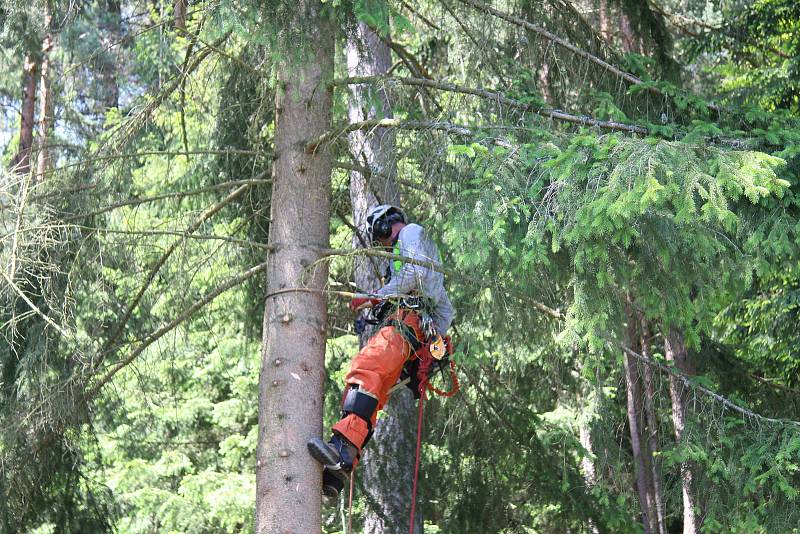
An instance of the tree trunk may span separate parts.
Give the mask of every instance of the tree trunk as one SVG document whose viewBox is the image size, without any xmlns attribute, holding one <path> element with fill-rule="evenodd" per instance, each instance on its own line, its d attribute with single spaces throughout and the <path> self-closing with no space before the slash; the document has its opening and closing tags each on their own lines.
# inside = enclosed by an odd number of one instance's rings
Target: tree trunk
<svg viewBox="0 0 800 534">
<path fill-rule="evenodd" d="M 50 158 L 49 138 L 50 130 L 53 125 L 53 104 L 50 83 L 50 52 L 53 46 L 53 39 L 51 31 L 52 14 L 45 7 L 45 27 L 47 31 L 42 43 L 42 53 L 40 71 L 40 95 L 39 100 L 40 104 L 38 132 L 39 136 L 39 150 L 37 162 L 37 182 L 43 181 L 51 163 Z"/>
<path fill-rule="evenodd" d="M 183 30 L 185 31 L 186 27 L 186 17 L 187 11 L 186 0 L 174 0 L 174 24 L 176 29 Z"/>
<path fill-rule="evenodd" d="M 581 468 L 583 477 L 588 491 L 592 489 L 596 483 L 596 471 L 594 463 L 591 457 L 594 453 L 592 438 L 591 427 L 588 422 L 580 423 L 579 430 L 579 440 L 583 448 L 587 451 L 588 456 L 581 458 Z M 593 520 L 589 520 L 588 525 L 589 529 L 592 534 L 599 534 L 599 530 Z"/>
<path fill-rule="evenodd" d="M 633 456 L 636 485 L 639 497 L 642 514 L 642 523 L 645 534 L 649 534 L 654 531 L 653 527 L 656 523 L 653 497 L 651 493 L 650 474 L 647 460 L 649 456 L 647 441 L 643 439 L 643 429 L 644 425 L 643 414 L 643 394 L 639 367 L 635 359 L 623 351 L 627 396 L 627 411 Z M 635 351 L 637 347 L 637 338 L 636 324 L 633 316 L 629 312 L 626 339 L 626 345 Z"/>
<path fill-rule="evenodd" d="M 663 499 L 663 488 L 660 471 L 656 454 L 659 449 L 658 444 L 658 421 L 656 416 L 654 403 L 655 393 L 654 373 L 652 367 L 648 365 L 642 365 L 644 384 L 644 392 L 648 448 L 650 456 L 649 463 L 651 474 L 651 479 L 657 525 L 653 530 L 659 534 L 666 534 L 665 509 Z M 650 347 L 651 332 L 647 321 L 644 316 L 640 316 L 641 336 L 641 352 L 648 360 L 652 360 L 652 355 Z"/>
<path fill-rule="evenodd" d="M 99 77 L 102 88 L 102 95 L 103 113 L 118 106 L 119 92 L 117 81 L 118 61 L 114 45 L 120 38 L 121 34 L 120 24 L 121 18 L 121 0 L 107 0 L 102 27 L 104 31 L 102 41 L 104 52 L 100 58 Z"/>
<path fill-rule="evenodd" d="M 608 0 L 599 0 L 599 15 L 600 33 L 603 38 L 607 41 L 611 41 L 611 33 L 609 30 L 610 26 L 609 19 L 609 9 Z"/>
<path fill-rule="evenodd" d="M 693 486 L 694 473 L 692 465 L 688 461 L 680 465 L 684 519 L 683 534 L 696 534 L 699 530 L 696 519 L 697 499 Z M 673 362 L 676 368 L 684 374 L 691 376 L 695 374 L 695 369 L 690 359 L 683 335 L 671 327 L 665 336 L 665 355 L 667 360 Z M 686 391 L 683 383 L 678 377 L 670 376 L 670 393 L 672 404 L 672 415 L 676 439 L 680 443 L 683 439 L 686 422 L 688 400 Z"/>
<path fill-rule="evenodd" d="M 20 174 L 27 174 L 30 170 L 35 114 L 36 91 L 37 81 L 36 74 L 38 65 L 31 53 L 27 53 L 24 60 L 23 93 L 18 150 L 11 162 L 11 168 Z"/>
<path fill-rule="evenodd" d="M 415 458 L 415 441 L 416 421 L 413 398 L 409 390 L 403 389 L 394 395 L 384 414 L 378 420 L 372 442 L 365 448 L 362 464 L 365 490 L 368 505 L 364 521 L 364 532 L 369 534 L 388 533 L 407 533 L 409 512 L 412 489 L 410 470 Z M 365 132 L 360 130 L 349 133 L 349 144 L 352 157 L 361 166 L 372 171 L 368 177 L 355 170 L 350 174 L 350 193 L 354 224 L 362 234 L 354 237 L 354 248 L 369 246 L 369 238 L 366 234 L 366 216 L 370 207 L 383 203 L 400 206 L 400 196 L 394 178 L 396 173 L 394 133 L 391 129 L 379 128 Z M 360 21 L 349 29 L 346 54 L 349 76 L 378 76 L 387 74 L 391 65 L 391 54 L 388 45 L 373 31 Z M 384 88 L 378 92 L 372 85 L 350 85 L 349 121 L 353 123 L 375 118 L 392 118 L 388 92 Z M 380 278 L 387 264 L 372 257 L 356 256 L 355 280 L 359 290 L 374 291 L 381 286 Z M 415 518 L 415 532 L 422 532 L 422 516 L 418 513 Z M 362 347 L 372 333 L 368 330 L 360 339 Z"/>
<path fill-rule="evenodd" d="M 267 295 L 265 301 L 259 407 L 259 438 L 256 469 L 256 531 L 260 534 L 291 533 L 303 534 L 321 532 L 321 468 L 307 453 L 306 443 L 312 437 L 321 435 L 325 362 L 327 313 L 325 295 L 320 291 L 327 282 L 328 269 L 321 252 L 329 247 L 331 159 L 327 146 L 306 154 L 305 143 L 330 130 L 332 94 L 327 85 L 332 80 L 334 40 L 330 22 L 323 14 L 322 0 L 300 0 L 290 23 L 304 30 L 304 46 L 308 52 L 297 58 L 286 45 L 286 59 L 278 68 L 274 143 L 275 148 L 269 241 L 273 248 L 267 272 Z M 301 287 L 310 291 L 293 291 Z"/>
</svg>

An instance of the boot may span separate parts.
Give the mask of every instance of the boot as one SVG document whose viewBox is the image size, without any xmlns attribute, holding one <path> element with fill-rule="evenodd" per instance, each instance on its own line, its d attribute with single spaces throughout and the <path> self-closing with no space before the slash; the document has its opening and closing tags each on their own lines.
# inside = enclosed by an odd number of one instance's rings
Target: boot
<svg viewBox="0 0 800 534">
<path fill-rule="evenodd" d="M 342 479 L 334 475 L 327 468 L 323 468 L 322 479 L 322 493 L 329 504 L 335 502 L 344 487 L 344 483 Z"/>
<path fill-rule="evenodd" d="M 357 447 L 338 434 L 334 434 L 328 443 L 323 442 L 321 438 L 314 437 L 306 444 L 312 457 L 324 466 L 323 477 L 323 494 L 334 498 L 340 492 L 348 478 L 358 457 L 359 452 Z M 339 484 L 334 483 L 332 479 L 337 479 Z"/>
</svg>

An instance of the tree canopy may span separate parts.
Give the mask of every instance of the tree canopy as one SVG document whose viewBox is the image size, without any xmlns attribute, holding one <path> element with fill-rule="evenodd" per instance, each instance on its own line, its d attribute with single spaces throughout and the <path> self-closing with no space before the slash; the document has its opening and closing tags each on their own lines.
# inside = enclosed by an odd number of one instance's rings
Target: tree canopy
<svg viewBox="0 0 800 534">
<path fill-rule="evenodd" d="M 394 182 L 412 219 L 426 227 L 442 252 L 447 288 L 458 314 L 453 327 L 461 393 L 426 404 L 419 503 L 425 532 L 794 532 L 800 522 L 797 500 L 800 489 L 800 196 L 800 5 L 790 0 L 545 0 L 325 0 L 313 17 L 298 14 L 296 1 L 13 0 L 0 6 L 0 500 L 1 532 L 255 532 L 257 448 L 269 448 L 259 430 L 259 377 L 269 341 L 265 302 L 276 291 L 303 289 L 327 309 L 308 315 L 325 332 L 324 427 L 338 419 L 344 374 L 359 344 L 345 296 L 356 290 L 357 258 L 388 262 L 378 251 L 352 249 L 364 216 L 350 194 L 352 175 L 360 176 L 377 202 Z M 390 66 L 378 75 L 348 67 L 346 49 L 367 29 L 390 51 Z M 271 266 L 290 234 L 295 248 L 314 252 L 290 288 Z M 330 116 L 315 111 L 308 136 L 296 138 L 301 125 L 280 118 L 321 91 L 330 96 Z M 352 517 L 357 532 L 380 510 L 357 471 Z M 381 166 L 352 155 L 347 138 L 356 131 L 383 149 Z M 322 532 L 346 532 L 346 501 L 322 506 Z M 309 96 L 301 86 L 316 76 L 310 66 L 322 56 L 333 61 Z M 319 157 L 330 158 L 318 189 L 296 178 L 319 170 Z M 288 150 L 305 162 L 280 170 Z M 406 519 L 382 518 L 386 533 Z M 365 40 L 354 56 L 371 57 Z M 328 30 L 336 46 L 319 45 Z"/>
</svg>

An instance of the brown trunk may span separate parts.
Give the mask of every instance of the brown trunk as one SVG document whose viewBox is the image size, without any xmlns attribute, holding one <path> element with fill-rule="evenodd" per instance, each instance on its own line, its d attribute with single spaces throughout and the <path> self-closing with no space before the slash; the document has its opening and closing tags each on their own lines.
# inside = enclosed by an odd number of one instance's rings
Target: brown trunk
<svg viewBox="0 0 800 534">
<path fill-rule="evenodd" d="M 638 39 L 631 25 L 630 19 L 623 9 L 620 13 L 620 26 L 623 50 L 627 53 L 638 52 Z"/>
<path fill-rule="evenodd" d="M 362 463 L 364 483 L 368 505 L 364 520 L 364 533 L 408 533 L 409 505 L 412 489 L 409 473 L 415 457 L 415 416 L 414 403 L 410 391 L 403 389 L 394 395 L 384 414 L 378 421 L 372 441 L 365 449 Z M 366 216 L 370 207 L 382 203 L 400 206 L 400 196 L 394 178 L 396 172 L 394 132 L 390 129 L 380 128 L 366 132 L 360 130 L 349 134 L 349 144 L 352 157 L 361 166 L 371 170 L 370 177 L 354 170 L 350 176 L 350 194 L 354 224 L 361 232 L 362 236 L 354 236 L 354 248 L 369 245 L 369 238 L 366 234 Z M 377 34 L 362 23 L 357 23 L 349 32 L 346 52 L 349 76 L 378 76 L 387 74 L 391 65 L 391 54 L 388 46 Z M 351 85 L 348 113 L 350 122 L 359 122 L 380 117 L 391 118 L 392 114 L 387 91 L 370 85 Z M 364 256 L 356 258 L 355 281 L 360 290 L 373 291 L 381 286 L 380 278 L 387 264 L 371 257 Z M 422 532 L 422 515 L 415 516 L 415 532 Z M 371 332 L 361 336 L 361 346 L 365 343 Z"/>
<path fill-rule="evenodd" d="M 176 29 L 182 30 L 186 30 L 186 0 L 174 0 L 174 24 Z"/>
<path fill-rule="evenodd" d="M 697 498 L 693 488 L 693 466 L 688 462 L 683 462 L 680 467 L 681 475 L 684 519 L 683 534 L 695 534 L 699 531 L 695 513 L 697 509 Z M 684 374 L 690 376 L 695 374 L 695 369 L 690 359 L 683 335 L 671 327 L 665 336 L 664 346 L 666 359 L 674 364 L 675 368 Z M 672 404 L 672 415 L 676 439 L 680 443 L 683 439 L 686 422 L 688 401 L 687 392 L 682 381 L 674 376 L 670 376 L 670 393 Z"/>
<path fill-rule="evenodd" d="M 39 150 L 37 162 L 37 181 L 42 182 L 51 164 L 50 157 L 49 136 L 53 123 L 53 104 L 50 83 L 50 52 L 53 46 L 53 38 L 50 29 L 52 18 L 50 11 L 45 12 L 45 27 L 47 31 L 42 43 L 42 51 L 39 89 L 40 93 L 39 100 L 40 105 L 38 130 L 39 140 Z"/>
<path fill-rule="evenodd" d="M 27 174 L 30 170 L 31 154 L 35 116 L 36 88 L 37 82 L 37 64 L 32 55 L 33 54 L 27 53 L 24 60 L 23 93 L 18 151 L 12 159 L 11 166 L 18 174 Z"/>
<path fill-rule="evenodd" d="M 256 470 L 256 530 L 257 534 L 294 533 L 301 534 L 321 532 L 321 468 L 308 454 L 306 444 L 310 438 L 321 435 L 327 316 L 326 301 L 322 290 L 327 281 L 328 269 L 321 253 L 329 247 L 331 159 L 328 148 L 323 146 L 312 153 L 305 153 L 304 145 L 330 129 L 332 96 L 328 86 L 332 78 L 334 42 L 330 21 L 324 17 L 322 0 L 302 0 L 297 4 L 293 26 L 304 29 L 304 47 L 308 52 L 300 57 L 293 56 L 287 45 L 285 61 L 278 68 L 274 143 L 275 149 L 269 242 L 274 248 L 267 271 L 267 294 L 265 305 L 259 407 L 259 435 Z"/>
<path fill-rule="evenodd" d="M 102 27 L 104 31 L 103 39 L 104 53 L 100 56 L 99 77 L 102 88 L 103 113 L 118 106 L 119 91 L 117 81 L 118 63 L 116 49 L 116 44 L 120 37 L 121 4 L 120 0 L 107 0 Z"/>
<path fill-rule="evenodd" d="M 645 534 L 649 534 L 654 531 L 655 519 L 656 515 L 653 496 L 651 492 L 650 473 L 648 462 L 649 454 L 647 440 L 643 439 L 644 421 L 643 415 L 644 397 L 642 389 L 641 374 L 637 360 L 623 352 L 627 395 L 627 411 L 633 456 L 636 485 L 642 513 L 642 522 Z M 635 319 L 629 312 L 626 336 L 626 345 L 636 351 L 638 338 Z"/>
<path fill-rule="evenodd" d="M 651 479 L 657 525 L 653 530 L 659 534 L 666 534 L 665 513 L 661 475 L 657 458 L 658 446 L 658 423 L 654 406 L 655 390 L 654 375 L 652 367 L 648 365 L 642 365 L 644 384 L 645 411 L 646 415 L 648 448 L 650 456 L 649 463 L 651 474 Z M 650 348 L 651 332 L 647 321 L 644 316 L 640 316 L 641 334 L 641 345 L 642 355 L 649 360 L 653 360 Z"/>
<path fill-rule="evenodd" d="M 609 22 L 609 11 L 608 0 L 599 0 L 599 13 L 600 33 L 605 40 L 610 40 L 611 34 L 609 30 L 610 25 Z"/>
</svg>

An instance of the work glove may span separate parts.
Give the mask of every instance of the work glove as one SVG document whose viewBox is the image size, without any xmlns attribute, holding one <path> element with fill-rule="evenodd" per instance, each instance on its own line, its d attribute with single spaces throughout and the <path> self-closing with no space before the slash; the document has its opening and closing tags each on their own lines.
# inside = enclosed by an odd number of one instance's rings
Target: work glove
<svg viewBox="0 0 800 534">
<path fill-rule="evenodd" d="M 351 299 L 349 306 L 352 311 L 358 311 L 366 308 L 370 308 L 380 303 L 380 299 L 371 297 L 355 297 Z"/>
</svg>

